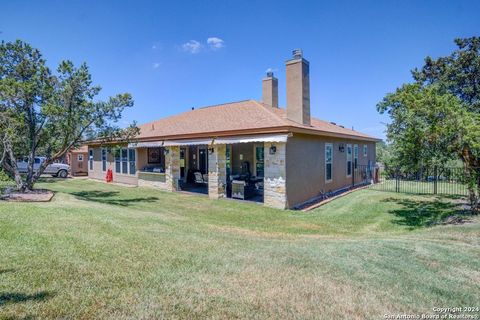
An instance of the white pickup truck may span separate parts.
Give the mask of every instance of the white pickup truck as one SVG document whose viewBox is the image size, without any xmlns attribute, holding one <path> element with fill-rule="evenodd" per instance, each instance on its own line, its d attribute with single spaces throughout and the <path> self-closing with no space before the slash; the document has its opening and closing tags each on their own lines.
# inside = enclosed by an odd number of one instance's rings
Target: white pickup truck
<svg viewBox="0 0 480 320">
<path fill-rule="evenodd" d="M 70 170 L 70 166 L 66 164 L 56 163 L 48 165 L 43 173 L 45 174 L 49 174 L 55 177 L 67 178 Z M 17 167 L 20 173 L 27 173 L 28 167 L 28 158 L 24 158 L 17 161 Z M 39 168 L 41 164 L 45 161 L 46 157 L 35 157 L 34 162 L 34 171 L 36 172 Z"/>
</svg>

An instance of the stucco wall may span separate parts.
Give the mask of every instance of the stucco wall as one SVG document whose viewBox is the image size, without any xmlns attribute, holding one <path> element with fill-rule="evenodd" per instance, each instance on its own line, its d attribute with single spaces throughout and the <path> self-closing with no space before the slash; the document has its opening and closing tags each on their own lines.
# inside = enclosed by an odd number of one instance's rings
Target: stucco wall
<svg viewBox="0 0 480 320">
<path fill-rule="evenodd" d="M 292 207 L 318 196 L 324 192 L 335 191 L 352 185 L 352 177 L 347 177 L 346 166 L 346 159 L 347 155 L 346 144 L 352 144 L 352 162 L 353 160 L 353 145 L 357 143 L 359 148 L 358 165 L 367 165 L 369 160 L 375 162 L 375 143 L 373 142 L 312 136 L 296 134 L 289 138 L 287 144 L 287 154 L 286 158 L 287 174 L 287 197 L 288 207 Z M 325 180 L 325 143 L 333 143 L 333 158 L 332 181 L 327 183 Z M 366 157 L 363 154 L 363 146 L 365 143 L 368 147 L 368 153 Z M 338 147 L 342 142 L 345 146 L 345 151 L 341 152 Z"/>
</svg>

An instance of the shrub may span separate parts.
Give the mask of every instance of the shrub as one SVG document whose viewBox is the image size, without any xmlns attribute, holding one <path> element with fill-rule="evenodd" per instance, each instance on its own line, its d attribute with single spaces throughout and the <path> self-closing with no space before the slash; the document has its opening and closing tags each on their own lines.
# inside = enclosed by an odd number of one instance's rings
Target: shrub
<svg viewBox="0 0 480 320">
<path fill-rule="evenodd" d="M 0 182 L 7 182 L 12 181 L 10 177 L 3 171 L 4 170 L 0 168 Z"/>
</svg>

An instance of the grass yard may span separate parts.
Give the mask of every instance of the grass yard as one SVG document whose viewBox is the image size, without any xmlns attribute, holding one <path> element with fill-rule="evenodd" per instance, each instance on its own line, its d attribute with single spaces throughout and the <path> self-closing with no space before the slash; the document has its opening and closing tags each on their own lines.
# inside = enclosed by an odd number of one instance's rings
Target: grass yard
<svg viewBox="0 0 480 320">
<path fill-rule="evenodd" d="M 470 216 L 467 223 L 443 226 L 440 222 L 457 210 L 453 202 L 432 196 L 415 196 L 368 190 L 357 191 L 310 212 L 283 211 L 265 208 L 257 204 L 226 200 L 210 201 L 207 197 L 166 193 L 151 189 L 114 186 L 82 179 L 62 181 L 51 179 L 37 186 L 58 191 L 52 202 L 36 204 L 0 202 L 0 318 L 109 318 L 114 319 L 183 318 L 239 318 L 382 319 L 385 313 L 432 313 L 432 307 L 480 306 L 480 218 Z"/>
</svg>

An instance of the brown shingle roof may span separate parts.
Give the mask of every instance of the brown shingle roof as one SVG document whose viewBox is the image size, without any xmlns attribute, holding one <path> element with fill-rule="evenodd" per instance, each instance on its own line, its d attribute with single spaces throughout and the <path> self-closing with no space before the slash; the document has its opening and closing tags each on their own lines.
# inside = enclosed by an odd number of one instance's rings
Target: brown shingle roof
<svg viewBox="0 0 480 320">
<path fill-rule="evenodd" d="M 371 136 L 314 118 L 311 119 L 311 126 L 302 125 L 287 119 L 285 109 L 279 108 L 273 108 L 253 100 L 241 101 L 201 108 L 141 125 L 140 130 L 139 140 L 162 139 L 170 139 L 186 137 L 191 138 L 196 136 L 201 137 L 209 135 L 214 136 L 221 136 L 237 134 L 241 132 L 245 134 L 250 133 L 299 131 L 312 134 L 332 136 L 347 136 L 355 139 L 378 140 Z"/>
</svg>

